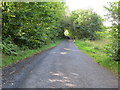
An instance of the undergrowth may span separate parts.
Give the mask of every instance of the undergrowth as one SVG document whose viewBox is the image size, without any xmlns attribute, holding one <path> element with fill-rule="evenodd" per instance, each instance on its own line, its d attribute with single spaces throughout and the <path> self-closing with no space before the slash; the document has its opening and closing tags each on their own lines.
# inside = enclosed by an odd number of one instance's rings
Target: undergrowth
<svg viewBox="0 0 120 90">
<path fill-rule="evenodd" d="M 0 67 L 4 67 L 19 61 L 29 57 L 35 54 L 43 51 L 53 47 L 59 44 L 62 40 L 59 40 L 55 42 L 47 45 L 45 45 L 41 48 L 33 49 L 28 49 L 28 48 L 24 50 L 25 49 L 22 50 L 18 48 L 17 51 L 18 49 L 17 54 L 13 55 L 7 55 L 3 54 L 2 57 L 2 65 L 1 63 Z"/>
<path fill-rule="evenodd" d="M 78 48 L 84 52 L 85 53 L 92 57 L 96 62 L 105 67 L 111 70 L 119 76 L 120 76 L 118 73 L 118 62 L 111 60 L 110 57 L 109 58 L 105 52 L 107 51 L 105 51 L 105 47 L 109 41 L 110 40 L 104 40 L 106 39 L 102 40 L 98 40 L 94 41 L 86 40 L 76 40 L 74 41 Z"/>
</svg>

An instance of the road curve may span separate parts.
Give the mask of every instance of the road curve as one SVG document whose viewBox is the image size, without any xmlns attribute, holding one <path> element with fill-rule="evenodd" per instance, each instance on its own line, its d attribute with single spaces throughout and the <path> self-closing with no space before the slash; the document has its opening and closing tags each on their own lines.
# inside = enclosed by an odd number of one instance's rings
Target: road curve
<svg viewBox="0 0 120 90">
<path fill-rule="evenodd" d="M 54 48 L 32 57 L 27 60 L 29 61 L 30 60 L 31 60 L 31 64 L 30 62 L 24 63 L 21 64 L 23 68 L 22 70 L 17 70 L 17 72 L 10 75 L 10 73 L 9 76 L 9 78 L 7 78 L 8 76 L 4 75 L 3 76 L 3 81 L 8 83 L 3 83 L 3 87 L 20 88 L 118 88 L 118 80 L 115 75 L 108 70 L 102 67 L 91 59 L 91 58 L 77 48 L 74 43 L 70 40 L 64 40 L 64 41 Z M 8 73 L 10 72 L 5 71 L 9 69 L 8 68 L 4 68 L 6 69 L 3 69 L 3 73 Z M 15 70 L 20 63 L 17 63 L 18 65 L 15 64 L 14 69 Z M 21 62 L 23 62 L 28 61 L 25 60 Z M 13 72 L 13 69 L 10 71 Z"/>
</svg>

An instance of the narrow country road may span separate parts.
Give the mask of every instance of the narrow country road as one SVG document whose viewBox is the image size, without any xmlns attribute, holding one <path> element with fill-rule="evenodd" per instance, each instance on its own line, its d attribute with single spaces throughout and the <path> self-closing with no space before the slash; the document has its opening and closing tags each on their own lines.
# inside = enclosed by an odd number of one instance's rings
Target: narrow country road
<svg viewBox="0 0 120 90">
<path fill-rule="evenodd" d="M 3 69 L 3 87 L 11 87 L 16 88 L 14 87 L 23 88 L 118 88 L 118 80 L 115 75 L 108 70 L 102 67 L 98 64 L 94 62 L 91 58 L 77 48 L 73 42 L 74 41 L 68 40 L 64 40 L 64 41 L 54 48 L 36 55 L 30 58 L 29 57 L 27 62 L 27 60 L 23 60 L 22 62 L 16 64 L 11 67 Z M 11 74 L 7 75 L 11 72 Z M 22 69 L 19 69 L 21 68 L 22 66 Z"/>
</svg>

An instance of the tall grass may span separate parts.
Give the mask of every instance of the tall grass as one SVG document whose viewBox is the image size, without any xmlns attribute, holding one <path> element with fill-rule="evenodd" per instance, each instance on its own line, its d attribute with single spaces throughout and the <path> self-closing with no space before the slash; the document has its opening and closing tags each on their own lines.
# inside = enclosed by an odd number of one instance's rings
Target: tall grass
<svg viewBox="0 0 120 90">
<path fill-rule="evenodd" d="M 110 56 L 109 58 L 105 52 L 105 48 L 104 48 L 107 44 L 108 42 L 109 44 L 109 40 L 108 39 L 104 39 L 102 40 L 91 41 L 89 40 L 76 40 L 74 41 L 78 48 L 84 52 L 85 53 L 92 57 L 96 62 L 105 67 L 111 70 L 118 75 L 118 62 L 112 61 L 110 60 Z"/>
</svg>

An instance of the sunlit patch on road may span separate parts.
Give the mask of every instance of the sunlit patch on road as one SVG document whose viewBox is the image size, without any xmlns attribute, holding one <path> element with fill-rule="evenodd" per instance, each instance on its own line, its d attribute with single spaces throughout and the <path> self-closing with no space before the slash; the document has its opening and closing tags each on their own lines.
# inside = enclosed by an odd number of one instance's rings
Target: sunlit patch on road
<svg viewBox="0 0 120 90">
<path fill-rule="evenodd" d="M 75 73 L 71 73 L 72 75 L 79 76 L 79 74 Z"/>
<path fill-rule="evenodd" d="M 50 88 L 57 88 L 55 86 L 51 86 Z"/>
<path fill-rule="evenodd" d="M 58 76 L 63 76 L 63 73 L 59 72 L 55 72 L 54 74 L 54 72 L 50 72 L 51 75 Z"/>
<path fill-rule="evenodd" d="M 63 48 L 64 50 L 73 51 L 78 51 L 80 50 L 76 50 L 72 49 L 72 50 L 69 48 Z M 75 47 L 77 47 L 76 45 Z"/>
<path fill-rule="evenodd" d="M 69 80 L 57 79 L 48 79 L 51 83 L 55 82 L 59 82 L 63 83 L 70 82 Z"/>
<path fill-rule="evenodd" d="M 75 87 L 76 85 L 69 83 L 68 83 L 64 85 L 67 85 L 65 86 L 71 87 Z"/>
<path fill-rule="evenodd" d="M 63 77 L 64 79 L 68 79 L 68 77 Z"/>
<path fill-rule="evenodd" d="M 71 81 L 70 78 L 66 76 L 61 72 L 57 71 L 59 72 L 51 72 L 49 73 L 53 76 L 59 76 L 59 78 L 57 77 L 53 79 L 49 79 L 47 80 L 51 83 L 57 83 L 57 82 L 62 84 L 63 85 L 67 86 L 68 87 L 74 87 L 76 85 L 72 84 L 71 85 Z"/>
<path fill-rule="evenodd" d="M 68 48 L 64 48 L 64 50 L 71 50 Z"/>
<path fill-rule="evenodd" d="M 67 52 L 60 52 L 60 54 L 67 54 Z"/>
</svg>

